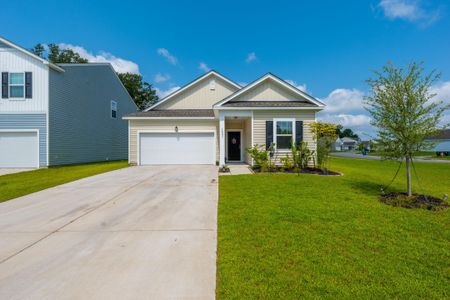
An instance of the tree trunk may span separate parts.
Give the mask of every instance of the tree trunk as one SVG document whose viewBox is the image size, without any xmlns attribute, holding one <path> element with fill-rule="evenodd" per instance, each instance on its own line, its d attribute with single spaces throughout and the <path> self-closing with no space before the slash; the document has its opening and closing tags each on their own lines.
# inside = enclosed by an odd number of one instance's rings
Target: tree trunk
<svg viewBox="0 0 450 300">
<path fill-rule="evenodd" d="M 407 185 L 407 193 L 410 198 L 412 195 L 411 179 L 410 162 L 410 158 L 408 155 L 406 158 L 406 167 Z"/>
</svg>

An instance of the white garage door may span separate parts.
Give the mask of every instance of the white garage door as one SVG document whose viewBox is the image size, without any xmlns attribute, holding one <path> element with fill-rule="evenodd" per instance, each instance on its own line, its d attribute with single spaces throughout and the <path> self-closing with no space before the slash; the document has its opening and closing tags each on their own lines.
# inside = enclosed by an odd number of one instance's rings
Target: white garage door
<svg viewBox="0 0 450 300">
<path fill-rule="evenodd" d="M 215 148 L 214 133 L 140 133 L 140 164 L 143 165 L 168 164 L 215 164 Z"/>
<path fill-rule="evenodd" d="M 38 167 L 38 138 L 36 132 L 0 132 L 0 167 L 7 168 L 34 168 Z"/>
</svg>

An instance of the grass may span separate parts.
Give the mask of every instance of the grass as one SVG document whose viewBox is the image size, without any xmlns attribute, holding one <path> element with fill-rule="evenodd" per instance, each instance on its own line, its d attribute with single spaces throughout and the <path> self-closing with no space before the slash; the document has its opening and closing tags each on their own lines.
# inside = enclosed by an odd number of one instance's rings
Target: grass
<svg viewBox="0 0 450 300">
<path fill-rule="evenodd" d="M 415 153 L 414 156 L 422 156 L 429 157 L 433 159 L 443 159 L 445 160 L 450 159 L 450 157 L 445 157 L 437 156 L 435 152 L 431 152 L 419 151 Z M 376 156 L 382 156 L 382 154 L 381 152 L 377 152 L 373 151 L 375 152 L 368 152 L 367 155 Z M 358 152 L 359 154 L 362 152 Z"/>
<path fill-rule="evenodd" d="M 422 209 L 408 209 L 389 206 L 379 202 L 380 185 L 388 185 L 398 166 L 396 162 L 332 158 L 331 169 L 345 173 L 340 177 L 324 177 L 313 175 L 267 174 L 232 176 L 221 176 L 219 188 L 217 298 L 222 299 L 250 299 L 347 298 L 384 299 L 388 298 L 407 299 L 450 299 L 450 210 L 435 212 Z M 450 193 L 450 164 L 416 163 L 426 193 L 439 197 Z M 400 175 L 388 191 L 403 191 L 405 175 L 402 169 Z M 415 181 L 415 191 L 419 192 Z"/>
<path fill-rule="evenodd" d="M 0 202 L 2 202 L 55 186 L 80 179 L 86 177 L 126 167 L 128 166 L 127 161 L 113 161 L 111 162 L 106 162 L 83 164 L 48 168 L 0 176 Z"/>
</svg>

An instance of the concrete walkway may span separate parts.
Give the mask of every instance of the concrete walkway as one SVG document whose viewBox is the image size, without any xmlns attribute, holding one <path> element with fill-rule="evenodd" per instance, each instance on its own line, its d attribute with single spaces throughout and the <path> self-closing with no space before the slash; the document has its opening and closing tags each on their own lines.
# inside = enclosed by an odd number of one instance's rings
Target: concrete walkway
<svg viewBox="0 0 450 300">
<path fill-rule="evenodd" d="M 151 167 L 134 167 L 111 172 L 80 180 L 6 202 L 0 204 L 0 299 L 195 299 L 214 299 L 215 293 L 217 222 L 217 168 L 213 166 L 155 166 Z"/>
<path fill-rule="evenodd" d="M 248 164 L 240 163 L 238 164 L 228 164 L 228 166 L 230 170 L 230 172 L 226 173 L 220 173 L 218 174 L 222 176 L 225 175 L 240 175 L 253 174 L 255 173 L 251 170 L 249 165 Z"/>
<path fill-rule="evenodd" d="M 333 152 L 329 155 L 337 157 L 355 158 L 362 159 L 376 160 L 380 160 L 383 159 L 379 156 L 372 156 L 368 155 L 364 156 L 361 154 L 359 154 L 351 152 Z M 427 159 L 416 158 L 415 157 L 414 162 L 419 162 L 438 163 L 450 163 L 450 160 Z"/>
</svg>

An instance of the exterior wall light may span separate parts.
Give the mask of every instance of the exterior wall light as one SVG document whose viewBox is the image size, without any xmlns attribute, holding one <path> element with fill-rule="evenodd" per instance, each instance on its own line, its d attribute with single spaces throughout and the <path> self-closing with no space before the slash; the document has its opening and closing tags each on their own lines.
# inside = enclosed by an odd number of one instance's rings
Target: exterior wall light
<svg viewBox="0 0 450 300">
<path fill-rule="evenodd" d="M 175 132 L 178 133 L 178 126 L 175 126 Z"/>
</svg>

